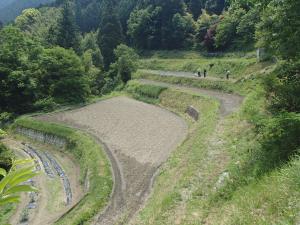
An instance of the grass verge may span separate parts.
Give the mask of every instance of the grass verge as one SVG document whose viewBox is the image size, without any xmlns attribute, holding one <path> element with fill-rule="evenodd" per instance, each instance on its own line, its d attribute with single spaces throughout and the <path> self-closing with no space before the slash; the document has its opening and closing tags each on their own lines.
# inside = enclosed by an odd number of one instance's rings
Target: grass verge
<svg viewBox="0 0 300 225">
<path fill-rule="evenodd" d="M 300 160 L 297 156 L 279 165 L 270 154 L 263 158 L 260 153 L 269 151 L 264 145 L 264 141 L 270 142 L 272 135 L 266 140 L 261 138 L 264 133 L 256 127 L 264 127 L 274 120 L 266 111 L 266 102 L 264 91 L 260 85 L 253 86 L 253 83 L 248 83 L 247 92 L 245 91 L 246 98 L 239 112 L 225 118 L 217 123 L 215 119 L 206 116 L 213 112 L 208 105 L 200 110 L 201 114 L 202 124 L 194 123 L 190 128 L 190 133 L 188 138 L 181 147 L 176 150 L 161 171 L 155 184 L 153 193 L 149 201 L 139 215 L 135 224 L 224 224 L 232 225 L 273 224 L 298 224 L 300 220 L 300 191 L 300 178 L 299 174 Z M 182 115 L 185 103 L 196 97 L 184 98 L 185 94 L 180 94 L 171 90 L 161 92 L 159 104 Z M 174 83 L 182 78 L 165 78 L 154 76 L 154 80 Z M 225 171 L 229 176 L 222 181 L 222 186 L 216 186 Z M 184 85 L 196 86 L 200 85 L 184 79 Z M 198 107 L 205 103 L 198 99 Z M 253 80 L 256 84 L 260 80 Z M 268 160 L 267 165 L 263 160 Z M 269 167 L 274 164 L 278 166 Z"/>
<path fill-rule="evenodd" d="M 146 79 L 174 84 L 192 87 L 199 88 L 213 89 L 222 91 L 230 93 L 235 92 L 239 92 L 240 88 L 237 84 L 232 83 L 225 80 L 216 81 L 208 80 L 202 80 L 190 78 L 181 77 L 177 77 L 163 76 L 155 75 L 139 71 L 138 72 L 134 74 L 134 78 L 137 79 Z"/>
<path fill-rule="evenodd" d="M 78 162 L 81 170 L 80 180 L 83 185 L 87 173 L 88 173 L 90 182 L 89 191 L 76 207 L 72 209 L 69 213 L 62 217 L 56 224 L 62 224 L 66 225 L 73 224 L 89 224 L 94 216 L 102 210 L 107 204 L 110 198 L 110 194 L 112 190 L 113 183 L 111 171 L 109 162 L 103 150 L 99 144 L 94 139 L 80 131 L 75 130 L 58 124 L 38 121 L 28 117 L 23 117 L 16 120 L 13 126 L 13 128 L 19 127 L 18 126 L 36 130 L 41 132 L 58 136 L 67 140 L 67 145 L 64 151 L 70 152 Z"/>
<path fill-rule="evenodd" d="M 217 57 L 209 57 L 201 55 L 195 52 L 178 52 L 167 51 L 163 52 L 154 52 L 149 54 L 145 57 L 140 60 L 139 65 L 139 69 L 161 70 L 176 71 L 180 71 L 195 72 L 199 70 L 203 72 L 205 68 L 208 72 L 209 76 L 221 78 L 225 78 L 226 71 L 230 70 L 232 78 L 237 79 L 244 77 L 245 74 L 249 74 L 249 71 L 257 69 L 260 67 L 264 67 L 270 64 L 270 62 L 262 63 L 256 63 L 256 55 L 252 53 L 242 54 L 227 54 Z"/>
<path fill-rule="evenodd" d="M 184 143 L 173 152 L 171 156 L 161 169 L 155 183 L 154 189 L 150 198 L 145 207 L 140 213 L 134 224 L 175 224 L 171 217 L 178 216 L 177 211 L 177 207 L 185 197 L 184 190 L 190 185 L 191 181 L 198 171 L 199 164 L 205 157 L 208 154 L 206 140 L 214 131 L 217 122 L 218 102 L 210 98 L 180 91 L 171 89 L 167 89 L 160 94 L 159 98 L 160 106 L 169 110 L 186 118 L 189 123 L 189 133 L 187 138 Z M 200 119 L 196 122 L 192 120 L 185 114 L 185 109 L 192 104 L 201 114 Z"/>
</svg>

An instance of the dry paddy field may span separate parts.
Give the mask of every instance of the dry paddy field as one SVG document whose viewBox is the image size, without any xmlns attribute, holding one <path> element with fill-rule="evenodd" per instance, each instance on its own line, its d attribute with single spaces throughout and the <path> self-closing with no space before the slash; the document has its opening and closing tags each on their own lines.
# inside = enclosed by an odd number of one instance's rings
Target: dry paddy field
<svg viewBox="0 0 300 225">
<path fill-rule="evenodd" d="M 153 179 L 161 164 L 166 161 L 171 152 L 184 140 L 188 132 L 188 128 L 184 120 L 172 113 L 159 107 L 147 104 L 125 97 L 117 97 L 111 99 L 102 101 L 79 109 L 39 116 L 38 119 L 52 122 L 61 123 L 84 131 L 92 135 L 99 143 L 103 145 L 110 159 L 115 181 L 111 202 L 104 212 L 96 219 L 95 223 L 108 225 L 118 223 L 127 222 L 138 210 L 143 204 L 151 188 Z"/>
</svg>

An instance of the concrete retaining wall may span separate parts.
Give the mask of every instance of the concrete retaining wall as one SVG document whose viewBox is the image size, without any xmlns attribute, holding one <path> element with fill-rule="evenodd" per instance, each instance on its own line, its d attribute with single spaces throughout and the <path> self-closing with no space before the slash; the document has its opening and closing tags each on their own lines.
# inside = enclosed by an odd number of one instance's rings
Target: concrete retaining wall
<svg viewBox="0 0 300 225">
<path fill-rule="evenodd" d="M 54 145 L 57 147 L 62 148 L 66 147 L 67 143 L 67 141 L 63 138 L 59 137 L 55 135 L 49 134 L 39 131 L 27 128 L 21 127 L 17 127 L 16 130 L 16 132 L 22 135 L 26 136 L 35 140 L 41 142 L 48 144 Z"/>
</svg>

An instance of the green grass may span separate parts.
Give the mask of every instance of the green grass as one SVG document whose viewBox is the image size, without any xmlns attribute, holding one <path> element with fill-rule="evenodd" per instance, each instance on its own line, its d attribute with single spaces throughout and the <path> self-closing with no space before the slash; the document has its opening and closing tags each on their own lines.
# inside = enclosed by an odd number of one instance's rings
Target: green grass
<svg viewBox="0 0 300 225">
<path fill-rule="evenodd" d="M 279 170 L 277 170 L 265 176 L 259 180 L 251 182 L 251 184 L 244 186 L 236 191 L 230 200 L 225 202 L 220 207 L 213 209 L 211 214 L 209 216 L 211 224 L 218 224 L 220 220 L 225 224 L 240 225 L 250 225 L 255 224 L 259 225 L 272 224 L 280 224 L 284 225 L 293 224 L 298 224 L 300 221 L 299 213 L 300 209 L 300 172 L 299 174 L 300 166 L 300 158 L 295 158 L 290 163 Z"/>
<path fill-rule="evenodd" d="M 58 124 L 43 122 L 35 120 L 32 118 L 24 117 L 16 120 L 12 128 L 19 126 L 58 136 L 67 140 L 67 146 L 64 150 L 72 154 L 78 162 L 81 170 L 80 180 L 83 185 L 88 170 L 89 172 L 90 187 L 88 193 L 75 208 L 54 224 L 63 224 L 67 225 L 72 224 L 89 224 L 92 218 L 106 206 L 110 198 L 110 194 L 112 190 L 113 183 L 111 171 L 109 162 L 105 154 L 98 143 L 94 139 L 80 131 L 75 130 Z"/>
<path fill-rule="evenodd" d="M 231 78 L 237 79 L 242 77 L 247 74 L 249 69 L 257 66 L 256 58 L 251 55 L 247 57 L 242 57 L 235 55 L 231 57 L 206 57 L 199 55 L 194 52 L 186 53 L 183 57 L 178 57 L 183 54 L 179 54 L 177 55 L 171 52 L 164 52 L 164 54 L 160 53 L 154 53 L 151 58 L 142 58 L 139 62 L 139 68 L 142 69 L 158 70 L 179 71 L 196 72 L 199 70 L 203 72 L 205 68 L 208 72 L 208 76 L 220 78 L 225 78 L 226 72 L 228 69 L 231 73 Z M 210 63 L 214 65 L 213 67 L 210 67 Z"/>
<path fill-rule="evenodd" d="M 176 215 L 176 209 L 182 200 L 183 190 L 187 189 L 192 183 L 193 177 L 197 176 L 199 169 L 199 165 L 205 158 L 208 152 L 206 140 L 213 132 L 215 128 L 217 119 L 218 103 L 210 98 L 170 89 L 166 89 L 159 97 L 160 101 L 159 105 L 184 117 L 189 121 L 189 133 L 187 138 L 183 144 L 174 151 L 169 159 L 161 170 L 159 175 L 156 180 L 153 192 L 145 207 L 140 213 L 136 224 L 175 224 L 171 217 Z M 189 119 L 185 112 L 187 106 L 192 105 L 201 112 L 200 120 L 196 122 Z"/>
<path fill-rule="evenodd" d="M 125 91 L 129 93 L 133 97 L 138 100 L 148 103 L 153 104 L 155 104 L 159 102 L 159 96 L 165 89 L 166 91 L 166 87 L 162 87 L 153 85 L 141 84 L 138 82 L 133 80 L 133 81 L 128 82 L 125 88 Z"/>
<path fill-rule="evenodd" d="M 202 80 L 189 78 L 181 77 L 175 77 L 163 76 L 155 75 L 139 71 L 138 72 L 134 74 L 134 78 L 137 79 L 147 79 L 157 81 L 166 82 L 168 83 L 181 85 L 199 88 L 203 88 L 212 89 L 218 90 L 230 93 L 234 92 L 238 92 L 240 89 L 237 84 L 232 83 L 225 80 L 216 81 L 208 80 Z"/>
<path fill-rule="evenodd" d="M 238 93 L 245 96 L 245 100 L 239 112 L 224 118 L 214 131 L 216 120 L 206 116 L 210 114 L 209 110 L 210 106 L 201 109 L 200 118 L 203 119 L 202 124 L 192 124 L 188 139 L 174 153 L 163 168 L 154 186 L 154 192 L 146 206 L 140 213 L 136 224 L 228 224 L 232 225 L 263 224 L 298 224 L 300 220 L 300 178 L 299 174 L 300 160 L 297 156 L 281 162 L 273 162 L 274 158 L 267 154 L 261 155 L 270 151 L 280 151 L 280 147 L 266 149 L 265 141 L 277 144 L 275 135 L 280 134 L 280 129 L 275 129 L 276 133 L 272 136 L 272 130 L 278 120 L 268 113 L 266 109 L 267 103 L 262 85 L 262 77 L 267 76 L 275 65 L 269 62 L 263 63 L 252 62 L 253 58 L 244 57 L 238 60 L 236 56 L 230 57 L 206 58 L 196 53 L 176 52 L 153 52 L 143 59 L 140 67 L 144 69 L 183 70 L 193 71 L 199 62 L 207 63 L 220 62 L 219 68 L 223 70 L 229 61 L 237 64 L 232 66 L 237 70 L 236 82 L 202 80 L 177 77 L 165 77 L 139 72 L 133 76 L 138 79 L 147 79 L 194 87 L 215 89 L 227 92 Z M 162 106 L 177 112 L 185 108 L 177 106 L 195 98 L 190 96 L 184 100 L 170 89 L 161 93 L 160 101 Z M 216 182 L 224 171 L 228 172 L 229 176 L 220 188 L 216 188 Z M 271 130 L 267 130 L 268 140 L 265 140 L 265 129 L 269 127 L 271 122 Z M 291 119 L 298 119 L 296 115 L 291 115 Z M 216 144 L 211 144 L 211 140 L 216 140 Z M 268 164 L 264 161 L 269 159 Z M 199 101 L 200 105 L 205 103 Z M 218 76 L 217 72 L 213 76 Z"/>
</svg>

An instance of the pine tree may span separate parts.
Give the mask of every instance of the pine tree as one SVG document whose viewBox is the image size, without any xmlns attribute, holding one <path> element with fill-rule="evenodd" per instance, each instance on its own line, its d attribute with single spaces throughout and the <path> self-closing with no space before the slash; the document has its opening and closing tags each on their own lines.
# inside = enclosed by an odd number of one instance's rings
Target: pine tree
<svg viewBox="0 0 300 225">
<path fill-rule="evenodd" d="M 102 53 L 103 57 L 104 66 L 105 70 L 108 70 L 111 63 L 115 61 L 114 49 L 122 42 L 123 38 L 121 25 L 119 20 L 116 14 L 114 9 L 113 4 L 111 1 L 107 1 L 105 4 L 99 29 L 98 39 L 98 43 Z"/>
<path fill-rule="evenodd" d="M 63 7 L 62 16 L 59 22 L 58 27 L 57 44 L 60 46 L 64 48 L 72 48 L 75 50 L 77 50 L 79 46 L 77 27 L 75 23 L 75 17 L 71 7 L 70 2 L 66 0 L 64 5 Z"/>
</svg>

